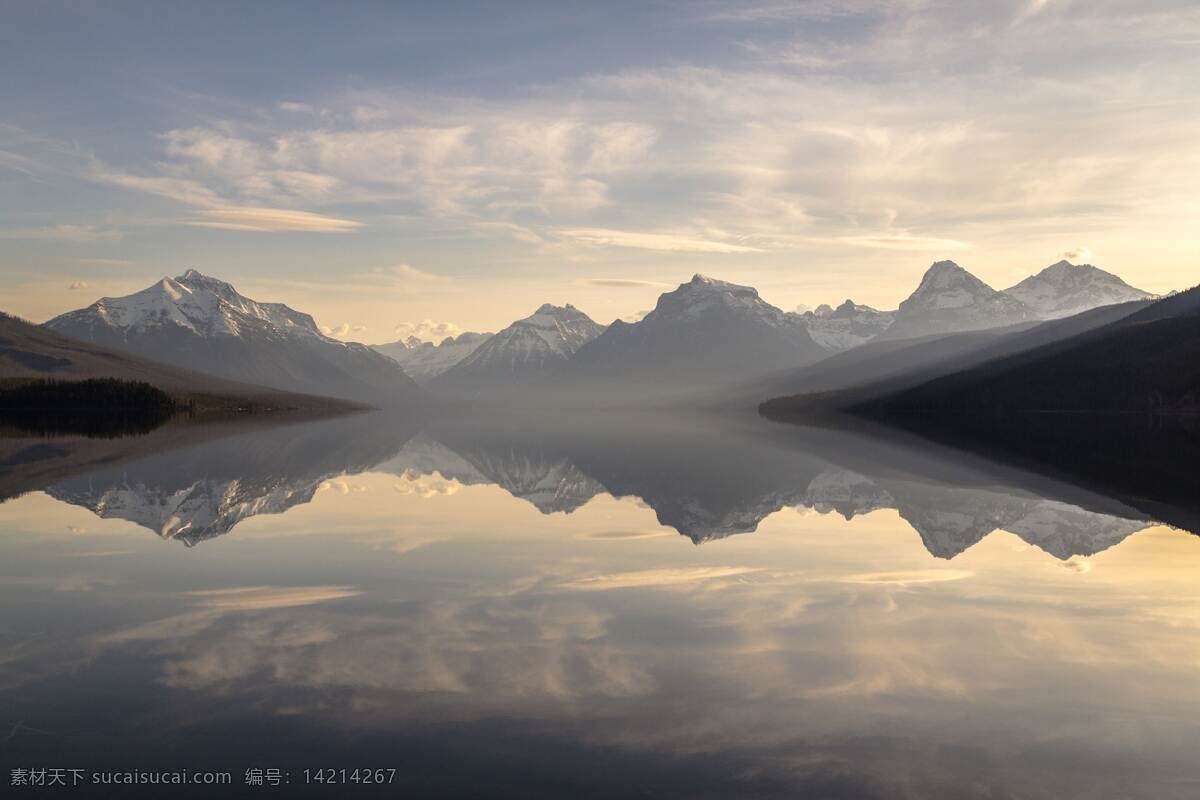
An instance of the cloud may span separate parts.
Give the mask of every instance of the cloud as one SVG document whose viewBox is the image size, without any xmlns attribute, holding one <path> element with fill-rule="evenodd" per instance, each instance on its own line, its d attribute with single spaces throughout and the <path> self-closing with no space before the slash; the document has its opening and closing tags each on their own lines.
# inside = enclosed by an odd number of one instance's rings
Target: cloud
<svg viewBox="0 0 1200 800">
<path fill-rule="evenodd" d="M 314 108 L 306 103 L 294 101 L 281 101 L 277 103 L 277 108 L 281 111 L 289 113 L 314 113 Z"/>
<path fill-rule="evenodd" d="M 242 207 L 244 208 L 218 208 L 204 211 L 202 219 L 187 221 L 189 225 L 230 230 L 262 232 L 296 231 L 319 232 L 349 232 L 364 226 L 356 221 L 326 216 L 315 213 L 283 209 Z"/>
<path fill-rule="evenodd" d="M 1072 262 L 1080 262 L 1087 263 L 1093 258 L 1093 252 L 1088 246 L 1081 246 L 1068 250 L 1060 254 L 1062 258 Z"/>
<path fill-rule="evenodd" d="M 417 322 L 401 322 L 395 326 L 396 333 L 403 339 L 414 337 L 426 341 L 440 342 L 448 337 L 456 337 L 463 332 L 459 326 L 451 322 L 440 322 L 427 319 Z"/>
<path fill-rule="evenodd" d="M 103 229 L 93 225 L 61 224 L 50 225 L 50 226 L 19 228 L 0 230 L 0 239 L 15 239 L 75 241 L 83 242 L 106 241 L 114 241 L 123 238 L 123 232 L 110 229 Z"/>
<path fill-rule="evenodd" d="M 894 250 L 917 251 L 953 251 L 972 249 L 972 244 L 952 239 L 902 234 L 888 234 L 841 237 L 840 241 L 857 246 Z"/>
<path fill-rule="evenodd" d="M 632 279 L 610 278 L 584 278 L 579 282 L 590 285 L 617 288 L 673 288 L 673 284 L 664 282 Z"/>
<path fill-rule="evenodd" d="M 74 281 L 69 284 L 68 289 L 71 290 L 82 290 L 90 288 L 89 284 L 84 281 Z"/>
<path fill-rule="evenodd" d="M 116 267 L 133 266 L 138 262 L 125 259 L 99 258 L 81 258 L 79 259 L 74 259 L 74 263 L 91 266 L 105 266 Z"/>
<path fill-rule="evenodd" d="M 759 252 L 759 248 L 752 247 L 726 242 L 709 240 L 666 233 L 649 233 L 596 228 L 577 228 L 555 230 L 557 235 L 591 246 L 605 246 L 679 252 L 706 253 L 740 253 Z"/>
<path fill-rule="evenodd" d="M 366 326 L 359 324 L 353 324 L 344 322 L 332 327 L 319 326 L 321 332 L 328 336 L 341 339 L 353 333 L 360 333 L 366 331 Z"/>
<path fill-rule="evenodd" d="M 372 270 L 368 275 L 368 279 L 381 281 L 405 287 L 418 286 L 434 286 L 447 284 L 453 281 L 453 278 L 424 271 L 405 263 Z"/>
</svg>

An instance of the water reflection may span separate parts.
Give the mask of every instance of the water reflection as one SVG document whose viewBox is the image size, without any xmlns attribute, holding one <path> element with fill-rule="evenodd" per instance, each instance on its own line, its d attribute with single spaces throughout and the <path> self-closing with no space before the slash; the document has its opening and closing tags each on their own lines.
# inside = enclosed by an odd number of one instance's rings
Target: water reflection
<svg viewBox="0 0 1200 800">
<path fill-rule="evenodd" d="M 896 509 L 934 557 L 952 559 L 997 530 L 1007 531 L 1059 559 L 1096 554 L 1157 521 L 1147 513 L 1087 489 L 910 438 L 883 439 L 852 430 L 785 428 L 756 420 L 662 417 L 594 419 L 584 428 L 571 419 L 511 419 L 486 425 L 442 421 L 417 432 L 413 424 L 363 413 L 334 420 L 245 431 L 225 430 L 214 436 L 201 427 L 201 441 L 142 442 L 81 458 L 96 443 L 85 440 L 19 441 L 0 462 L 0 485 L 19 483 L 107 518 L 124 519 L 189 545 L 231 532 L 245 518 L 278 513 L 311 501 L 320 488 L 347 490 L 346 477 L 370 471 L 396 475 L 398 491 L 445 493 L 464 486 L 495 485 L 546 514 L 571 513 L 599 495 L 636 498 L 654 510 L 658 522 L 699 543 L 753 531 L 767 517 L 787 507 L 837 514 L 848 520 L 883 509 Z"/>
<path fill-rule="evenodd" d="M 128 442 L 8 442 L 0 484 L 11 499 L 0 506 L 0 723 L 15 732 L 0 745 L 2 765 L 167 766 L 232 769 L 355 764 L 399 767 L 402 792 L 421 796 L 920 797 L 1192 797 L 1200 776 L 1200 698 L 1194 689 L 1200 654 L 1200 539 L 1162 526 L 1136 505 L 1090 487 L 917 440 L 865 432 L 783 428 L 754 419 L 642 418 L 432 423 L 419 430 L 374 415 L 259 430 L 159 431 L 135 447 Z M 185 551 L 146 534 L 147 530 L 201 547 Z"/>
</svg>

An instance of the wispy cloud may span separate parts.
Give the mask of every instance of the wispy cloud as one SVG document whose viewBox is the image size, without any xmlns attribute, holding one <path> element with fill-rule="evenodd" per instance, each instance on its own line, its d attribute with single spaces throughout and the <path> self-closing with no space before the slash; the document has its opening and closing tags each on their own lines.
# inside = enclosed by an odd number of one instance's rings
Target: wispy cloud
<svg viewBox="0 0 1200 800">
<path fill-rule="evenodd" d="M 203 211 L 201 218 L 186 221 L 189 225 L 229 230 L 259 232 L 350 232 L 363 227 L 362 222 L 327 216 L 310 212 L 269 208 L 219 208 Z"/>
<path fill-rule="evenodd" d="M 617 288 L 667 288 L 675 286 L 665 282 L 634 279 L 612 278 L 585 278 L 580 280 L 581 283 L 597 286 Z"/>
<path fill-rule="evenodd" d="M 555 230 L 557 235 L 591 246 L 616 247 L 663 251 L 701 253 L 741 253 L 760 252 L 759 248 L 751 247 L 729 242 L 710 240 L 669 233 L 653 233 L 594 228 L 577 228 Z"/>
<path fill-rule="evenodd" d="M 68 286 L 68 290 L 84 290 L 90 288 L 90 284 L 85 281 L 72 281 Z"/>
<path fill-rule="evenodd" d="M 87 242 L 114 241 L 122 239 L 124 235 L 121 231 L 84 224 L 57 224 L 48 226 L 21 228 L 0 229 L 0 239 L 12 239 L 49 240 Z"/>
<path fill-rule="evenodd" d="M 104 258 L 80 258 L 73 259 L 73 263 L 88 266 L 117 267 L 125 267 L 134 265 L 138 262 L 127 259 Z"/>
<path fill-rule="evenodd" d="M 857 246 L 896 250 L 917 251 L 935 251 L 964 250 L 971 249 L 972 245 L 966 242 L 951 239 L 903 234 L 880 234 L 842 237 L 839 241 Z"/>
</svg>

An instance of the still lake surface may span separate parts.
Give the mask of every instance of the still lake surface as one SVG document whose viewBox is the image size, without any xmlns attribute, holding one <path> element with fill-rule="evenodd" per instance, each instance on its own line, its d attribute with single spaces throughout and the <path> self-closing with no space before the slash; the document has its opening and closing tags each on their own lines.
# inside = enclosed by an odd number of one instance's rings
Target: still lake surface
<svg viewBox="0 0 1200 800">
<path fill-rule="evenodd" d="M 395 768 L 390 796 L 974 798 L 1196 798 L 1200 782 L 1200 538 L 1105 493 L 899 434 L 789 427 L 750 417 L 630 416 L 416 424 L 368 414 L 278 427 L 175 425 L 127 439 L 0 437 L 0 632 L 0 783 L 23 768 L 226 770 L 247 794 L 355 796 L 370 788 L 305 785 L 304 769 Z M 281 769 L 287 788 L 241 786 L 246 769 Z"/>
</svg>

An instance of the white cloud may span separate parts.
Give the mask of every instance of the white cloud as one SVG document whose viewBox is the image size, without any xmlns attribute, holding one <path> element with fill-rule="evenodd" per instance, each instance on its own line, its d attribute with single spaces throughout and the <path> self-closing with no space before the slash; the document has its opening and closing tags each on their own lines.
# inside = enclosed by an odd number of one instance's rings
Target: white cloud
<svg viewBox="0 0 1200 800">
<path fill-rule="evenodd" d="M 452 282 L 453 278 L 424 271 L 405 263 L 401 263 L 391 266 L 372 270 L 369 274 L 369 279 L 405 286 L 431 287 L 444 285 Z"/>
<path fill-rule="evenodd" d="M 403 322 L 396 325 L 395 330 L 400 339 L 406 339 L 412 336 L 424 341 L 440 342 L 447 337 L 456 337 L 463 332 L 459 326 L 450 322 L 436 322 L 432 320 L 427 319 L 417 322 Z"/>
<path fill-rule="evenodd" d="M 702 253 L 741 253 L 758 252 L 759 248 L 751 247 L 728 242 L 710 240 L 667 233 L 652 233 L 593 228 L 577 228 L 555 230 L 557 235 L 591 246 L 605 246 L 664 251 Z"/>
<path fill-rule="evenodd" d="M 972 249 L 972 244 L 951 239 L 922 236 L 916 236 L 905 233 L 888 233 L 884 234 L 842 237 L 839 241 L 857 246 L 910 251 L 954 251 Z"/>
<path fill-rule="evenodd" d="M 1072 262 L 1076 262 L 1089 263 L 1093 256 L 1093 252 L 1089 247 L 1081 245 L 1061 253 L 1062 258 Z"/>
<path fill-rule="evenodd" d="M 586 278 L 581 280 L 581 283 L 597 286 L 617 288 L 673 288 L 674 284 L 664 282 L 634 279 L 612 278 Z"/>
<path fill-rule="evenodd" d="M 319 326 L 321 332 L 328 336 L 335 338 L 342 339 L 352 334 L 360 333 L 366 331 L 366 326 L 359 324 L 353 324 L 344 322 L 332 327 Z"/>
<path fill-rule="evenodd" d="M 327 216 L 310 212 L 271 208 L 239 208 L 227 207 L 204 210 L 201 218 L 187 221 L 188 225 L 229 230 L 260 232 L 304 231 L 311 232 L 349 232 L 363 227 L 362 222 Z"/>
</svg>

